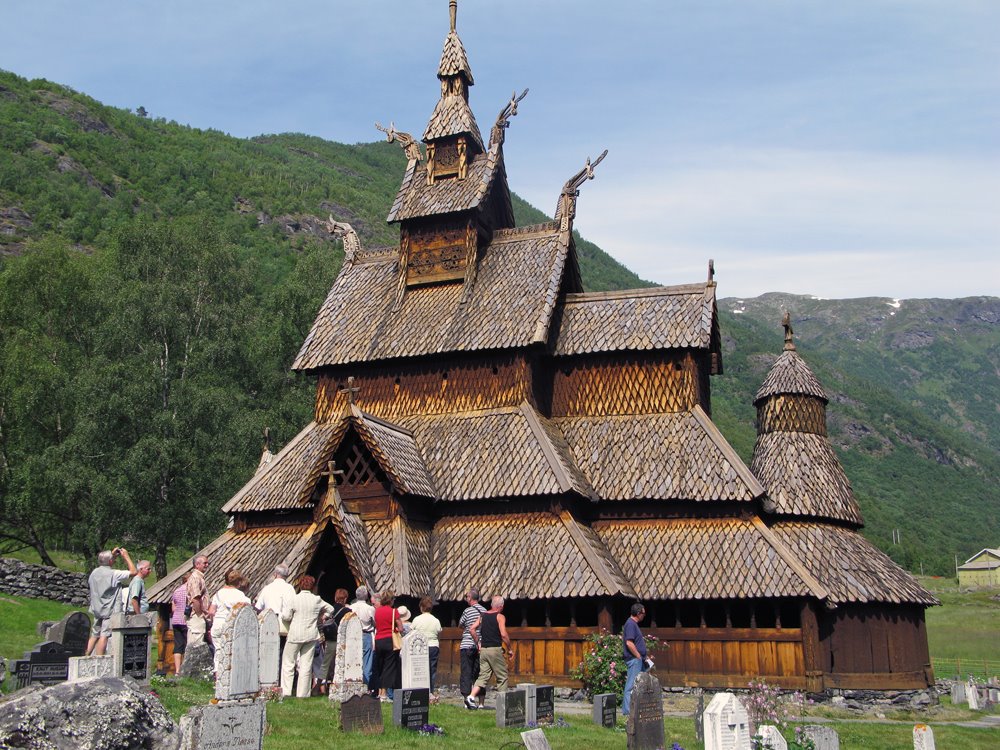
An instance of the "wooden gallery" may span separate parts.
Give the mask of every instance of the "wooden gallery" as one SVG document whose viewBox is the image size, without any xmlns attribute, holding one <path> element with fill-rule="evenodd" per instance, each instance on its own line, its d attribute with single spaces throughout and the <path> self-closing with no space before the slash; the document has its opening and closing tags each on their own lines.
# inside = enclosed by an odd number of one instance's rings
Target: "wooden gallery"
<svg viewBox="0 0 1000 750">
<path fill-rule="evenodd" d="M 796 349 L 787 320 L 784 347 L 756 395 L 758 434 L 751 465 L 744 464 L 711 419 L 710 380 L 723 372 L 715 281 L 605 293 L 583 291 L 572 233 L 578 189 L 597 166 L 589 164 L 563 186 L 554 221 L 516 228 L 504 164 L 504 138 L 519 99 L 507 103 L 484 141 L 467 99 L 474 78 L 455 26 L 455 4 L 439 67 L 440 95 L 420 144 L 392 127 L 385 132 L 404 147 L 409 161 L 387 220 L 399 225 L 399 246 L 364 250 L 350 226 L 331 221 L 330 229 L 344 239 L 345 261 L 293 365 L 317 378 L 315 418 L 277 454 L 266 452 L 253 478 L 221 509 L 232 519 L 229 529 L 201 551 L 213 560 L 207 583 L 214 592 L 227 568 L 238 566 L 258 592 L 278 563 L 321 577 L 321 593 L 330 601 L 335 587 L 393 589 L 412 608 L 417 597 L 431 595 L 444 625 L 439 679 L 457 683 L 460 630 L 456 626 L 469 586 L 504 597 L 516 655 L 514 679 L 569 684 L 588 637 L 600 628 L 619 632 L 635 599 L 647 605 L 645 628 L 668 645 L 657 661 L 657 675 L 665 685 L 744 686 L 752 675 L 789 688 L 915 688 L 933 683 L 923 613 L 936 599 L 860 535 L 861 511 L 826 434 L 827 395 Z M 189 560 L 152 589 L 152 601 L 164 603 L 191 565 Z"/>
</svg>

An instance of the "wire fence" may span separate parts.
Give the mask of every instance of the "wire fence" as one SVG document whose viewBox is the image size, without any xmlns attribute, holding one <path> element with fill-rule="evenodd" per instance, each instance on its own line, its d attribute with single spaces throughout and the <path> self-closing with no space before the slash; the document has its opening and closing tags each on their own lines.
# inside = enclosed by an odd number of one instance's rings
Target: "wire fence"
<svg viewBox="0 0 1000 750">
<path fill-rule="evenodd" d="M 932 658 L 932 665 L 936 678 L 960 678 L 964 680 L 971 676 L 980 679 L 986 679 L 1000 676 L 1000 661 L 980 659 L 962 658 L 949 659 L 945 658 Z"/>
</svg>

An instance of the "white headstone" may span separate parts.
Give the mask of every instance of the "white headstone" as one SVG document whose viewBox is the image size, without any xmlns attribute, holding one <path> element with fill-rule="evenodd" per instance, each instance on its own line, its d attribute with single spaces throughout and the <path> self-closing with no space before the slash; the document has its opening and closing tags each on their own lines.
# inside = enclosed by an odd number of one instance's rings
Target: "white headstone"
<svg viewBox="0 0 1000 750">
<path fill-rule="evenodd" d="M 363 676 L 363 654 L 361 622 L 353 612 L 348 612 L 340 622 L 337 636 L 334 675 L 329 691 L 329 700 L 339 702 L 343 702 L 356 695 L 364 695 L 367 691 Z"/>
<path fill-rule="evenodd" d="M 966 702 L 966 696 L 965 683 L 956 680 L 951 686 L 951 701 L 953 705 L 959 705 Z"/>
<path fill-rule="evenodd" d="M 541 727 L 520 733 L 524 747 L 528 750 L 551 750 L 551 747 Z"/>
<path fill-rule="evenodd" d="M 936 750 L 934 736 L 932 728 L 925 724 L 915 724 L 913 731 L 913 744 L 914 750 Z"/>
<path fill-rule="evenodd" d="M 114 676 L 114 657 L 110 655 L 90 656 L 70 657 L 68 665 L 68 682 L 77 682 L 88 679 Z"/>
<path fill-rule="evenodd" d="M 771 750 L 787 750 L 788 747 L 787 742 L 777 726 L 772 725 L 763 725 L 758 728 L 757 734 L 763 742 L 763 745 Z"/>
<path fill-rule="evenodd" d="M 715 695 L 704 713 L 704 750 L 750 750 L 749 717 L 743 705 L 733 693 L 723 692 Z"/>
<path fill-rule="evenodd" d="M 981 710 L 978 688 L 974 682 L 975 681 L 970 680 L 966 687 L 966 694 L 968 701 L 969 708 L 972 710 Z"/>
<path fill-rule="evenodd" d="M 827 726 L 813 725 L 805 725 L 802 730 L 802 734 L 813 742 L 815 750 L 840 750 L 839 736 L 833 728 Z"/>
<path fill-rule="evenodd" d="M 409 689 L 430 688 L 429 653 L 427 642 L 423 634 L 413 628 L 409 633 L 403 636 L 400 654 L 402 689 Z"/>
<path fill-rule="evenodd" d="M 261 750 L 265 728 L 265 703 L 261 700 L 203 705 L 193 707 L 180 719 L 181 736 L 181 750 Z"/>
<path fill-rule="evenodd" d="M 271 609 L 266 609 L 258 615 L 259 627 L 259 642 L 258 646 L 259 660 L 259 681 L 261 689 L 270 688 L 279 685 L 280 671 L 280 661 L 279 657 L 280 649 L 278 616 Z"/>
<path fill-rule="evenodd" d="M 221 645 L 216 643 L 216 649 L 222 648 L 222 657 L 216 660 L 218 670 L 215 689 L 215 697 L 220 700 L 234 700 L 255 695 L 259 690 L 259 623 L 255 612 L 251 606 L 245 605 L 241 606 L 237 605 L 225 626 Z"/>
</svg>

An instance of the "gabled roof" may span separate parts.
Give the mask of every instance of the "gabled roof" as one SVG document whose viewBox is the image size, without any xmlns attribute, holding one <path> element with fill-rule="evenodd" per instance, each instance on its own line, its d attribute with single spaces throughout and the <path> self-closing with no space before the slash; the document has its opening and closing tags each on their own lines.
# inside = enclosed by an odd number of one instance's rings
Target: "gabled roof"
<svg viewBox="0 0 1000 750">
<path fill-rule="evenodd" d="M 789 394 L 813 396 L 828 402 L 827 394 L 816 377 L 803 359 L 793 350 L 786 350 L 777 358 L 756 395 L 753 402 L 755 406 L 763 399 L 771 396 Z"/>
<path fill-rule="evenodd" d="M 388 223 L 419 217 L 433 216 L 475 209 L 482 204 L 496 180 L 503 184 L 498 186 L 506 190 L 506 177 L 499 145 L 494 145 L 485 153 L 475 153 L 469 160 L 465 179 L 449 178 L 436 180 L 428 185 L 427 178 L 427 164 L 415 160 L 409 162 L 402 181 L 387 218 Z"/>
<path fill-rule="evenodd" d="M 464 284 L 446 284 L 408 289 L 398 310 L 394 308 L 398 283 L 398 258 L 388 255 L 343 267 L 292 367 L 297 370 L 310 370 L 318 367 L 460 351 L 518 348 L 546 341 L 557 296 L 569 256 L 568 238 L 560 233 L 557 225 L 551 223 L 518 230 L 499 230 L 480 257 L 476 279 L 466 302 L 462 303 Z"/>
<path fill-rule="evenodd" d="M 770 529 L 830 591 L 830 600 L 835 603 L 860 602 L 882 602 L 927 605 L 939 604 L 938 600 L 921 586 L 914 577 L 900 567 L 857 532 L 846 528 L 820 523 L 796 522 L 779 522 Z"/>
<path fill-rule="evenodd" d="M 572 491 L 586 497 L 594 496 L 593 489 L 571 459 L 567 446 L 548 421 L 527 404 L 465 413 L 408 417 L 401 420 L 413 433 L 438 491 L 438 499 L 449 501 L 485 499 L 501 500 L 517 497 L 561 494 Z"/>
<path fill-rule="evenodd" d="M 306 507 L 321 472 L 325 469 L 335 447 L 346 429 L 346 423 L 340 422 L 324 423 L 311 422 L 265 465 L 260 467 L 254 475 L 222 508 L 222 513 L 297 508 Z"/>
<path fill-rule="evenodd" d="M 560 323 L 555 344 L 555 355 L 563 355 L 617 351 L 680 348 L 710 348 L 712 344 L 712 329 L 716 311 L 714 282 L 613 292 L 567 294 L 560 308 Z"/>
<path fill-rule="evenodd" d="M 480 151 L 484 150 L 482 137 L 474 116 L 465 98 L 459 94 L 449 94 L 439 99 L 431 116 L 423 136 L 425 142 L 461 134 L 470 134 Z"/>
<path fill-rule="evenodd" d="M 445 517 L 437 523 L 432 533 L 432 567 L 436 597 L 447 600 L 461 600 L 470 585 L 514 599 L 547 599 L 557 597 L 616 595 L 635 596 L 635 592 L 597 536 L 574 520 L 568 513 L 534 512 L 485 517 L 479 516 Z"/>
<path fill-rule="evenodd" d="M 412 433 L 404 428 L 363 412 L 355 406 L 351 406 L 352 423 L 362 439 L 398 492 L 424 496 L 431 498 L 436 497 L 437 493 L 430 475 L 417 447 Z"/>
<path fill-rule="evenodd" d="M 652 499 L 710 501 L 722 500 L 748 502 L 764 494 L 764 489 L 700 407 L 696 406 L 689 411 L 667 414 L 554 418 L 553 422 L 564 434 L 575 462 L 602 499 L 612 500 Z"/>
<path fill-rule="evenodd" d="M 863 516 L 848 479 L 826 436 L 803 432 L 775 431 L 759 435 L 755 444 L 750 470 L 760 479 L 774 505 L 774 513 L 841 520 L 859 526 L 864 525 Z"/>
<path fill-rule="evenodd" d="M 959 570 L 983 570 L 1000 568 L 1000 549 L 984 548 L 971 557 L 958 567 Z"/>
</svg>

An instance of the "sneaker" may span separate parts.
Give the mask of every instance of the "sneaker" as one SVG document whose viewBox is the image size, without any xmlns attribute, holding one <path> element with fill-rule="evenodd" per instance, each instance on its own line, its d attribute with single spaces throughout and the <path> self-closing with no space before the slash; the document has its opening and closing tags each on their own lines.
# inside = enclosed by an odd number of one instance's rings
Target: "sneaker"
<svg viewBox="0 0 1000 750">
<path fill-rule="evenodd" d="M 478 707 L 478 705 L 474 698 L 470 695 L 465 698 L 464 702 L 467 709 L 472 710 L 476 710 Z"/>
</svg>

